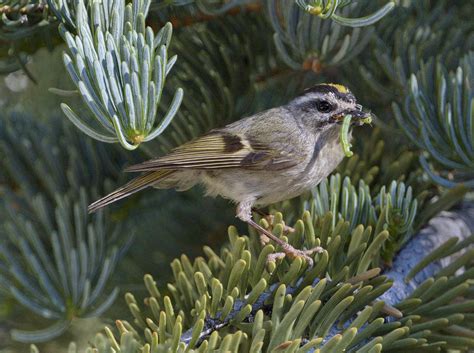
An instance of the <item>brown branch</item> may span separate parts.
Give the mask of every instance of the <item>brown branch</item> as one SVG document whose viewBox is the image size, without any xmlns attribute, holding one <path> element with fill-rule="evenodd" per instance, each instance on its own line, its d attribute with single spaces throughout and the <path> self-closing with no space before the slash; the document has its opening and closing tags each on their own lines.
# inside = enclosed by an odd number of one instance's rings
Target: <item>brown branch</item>
<svg viewBox="0 0 474 353">
<path fill-rule="evenodd" d="M 179 17 L 174 15 L 167 20 L 172 24 L 174 29 L 191 26 L 195 24 L 200 23 L 212 21 L 222 16 L 235 16 L 242 13 L 260 13 L 262 10 L 262 4 L 258 2 L 250 3 L 243 6 L 233 8 L 221 15 L 212 15 L 201 13 Z M 162 27 L 165 23 L 161 21 L 154 19 L 149 16 L 147 20 L 147 24 L 152 27 L 155 31 Z"/>
<path fill-rule="evenodd" d="M 273 79 L 278 78 L 278 77 L 288 75 L 294 72 L 295 71 L 285 66 L 279 66 L 277 67 L 272 69 L 264 73 L 257 76 L 256 76 L 254 80 L 256 84 L 261 84 Z"/>
</svg>

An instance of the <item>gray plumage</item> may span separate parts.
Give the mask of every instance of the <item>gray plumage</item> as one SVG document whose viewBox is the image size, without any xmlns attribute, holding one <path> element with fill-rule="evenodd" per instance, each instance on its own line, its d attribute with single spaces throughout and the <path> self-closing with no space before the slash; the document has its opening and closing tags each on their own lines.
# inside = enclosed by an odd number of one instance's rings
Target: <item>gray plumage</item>
<svg viewBox="0 0 474 353">
<path fill-rule="evenodd" d="M 201 183 L 209 196 L 222 196 L 238 204 L 236 216 L 254 226 L 259 227 L 252 221 L 251 212 L 252 206 L 263 206 L 297 196 L 316 185 L 333 171 L 345 156 L 339 137 L 343 116 L 350 114 L 356 125 L 368 116 L 356 102 L 354 96 L 343 86 L 332 84 L 325 84 L 312 87 L 286 105 L 261 112 L 210 132 L 175 149 L 167 155 L 127 168 L 128 172 L 143 172 L 143 174 L 110 194 L 90 205 L 89 210 L 91 212 L 147 187 L 187 189 Z"/>
</svg>

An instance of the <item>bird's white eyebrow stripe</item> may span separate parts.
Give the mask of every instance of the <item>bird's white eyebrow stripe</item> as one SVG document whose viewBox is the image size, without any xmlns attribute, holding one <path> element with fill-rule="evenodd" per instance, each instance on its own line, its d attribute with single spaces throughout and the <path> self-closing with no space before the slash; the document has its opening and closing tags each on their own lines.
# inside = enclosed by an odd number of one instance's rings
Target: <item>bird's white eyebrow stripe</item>
<svg viewBox="0 0 474 353">
<path fill-rule="evenodd" d="M 297 98 L 293 101 L 299 104 L 304 104 L 305 102 L 309 102 L 318 100 L 322 99 L 326 99 L 332 103 L 337 103 L 339 108 L 353 108 L 355 101 L 345 100 L 347 99 L 341 99 L 341 97 L 332 92 L 324 93 L 317 93 L 311 92 Z"/>
</svg>

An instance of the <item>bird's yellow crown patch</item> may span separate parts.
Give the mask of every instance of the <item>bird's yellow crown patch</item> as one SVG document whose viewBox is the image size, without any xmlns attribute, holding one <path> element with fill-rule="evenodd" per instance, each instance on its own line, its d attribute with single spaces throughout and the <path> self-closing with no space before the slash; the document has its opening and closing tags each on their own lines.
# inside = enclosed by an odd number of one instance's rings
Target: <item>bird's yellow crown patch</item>
<svg viewBox="0 0 474 353">
<path fill-rule="evenodd" d="M 343 85 L 339 84 L 329 83 L 327 85 L 331 86 L 337 89 L 340 93 L 347 94 L 349 92 L 348 88 Z"/>
</svg>

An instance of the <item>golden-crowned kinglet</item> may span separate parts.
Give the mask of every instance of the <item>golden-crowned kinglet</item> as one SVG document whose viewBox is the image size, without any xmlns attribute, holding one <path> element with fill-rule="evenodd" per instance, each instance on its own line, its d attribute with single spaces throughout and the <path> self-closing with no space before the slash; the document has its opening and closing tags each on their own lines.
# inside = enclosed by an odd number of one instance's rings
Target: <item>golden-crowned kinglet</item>
<svg viewBox="0 0 474 353">
<path fill-rule="evenodd" d="M 237 217 L 244 221 L 281 246 L 285 255 L 302 256 L 312 263 L 308 255 L 322 249 L 297 250 L 252 220 L 252 207 L 263 206 L 297 196 L 315 186 L 333 171 L 345 156 L 339 137 L 342 119 L 349 114 L 352 118 L 352 125 L 361 125 L 368 120 L 369 114 L 362 111 L 362 107 L 356 103 L 355 97 L 346 87 L 336 84 L 320 84 L 308 89 L 285 105 L 264 111 L 237 121 L 222 128 L 215 129 L 196 139 L 179 146 L 167 155 L 128 167 L 126 171 L 144 173 L 88 207 L 91 213 L 102 207 L 151 186 L 158 188 L 175 188 L 181 191 L 186 190 L 197 184 L 203 184 L 208 195 L 228 198 L 237 204 Z"/>
</svg>

